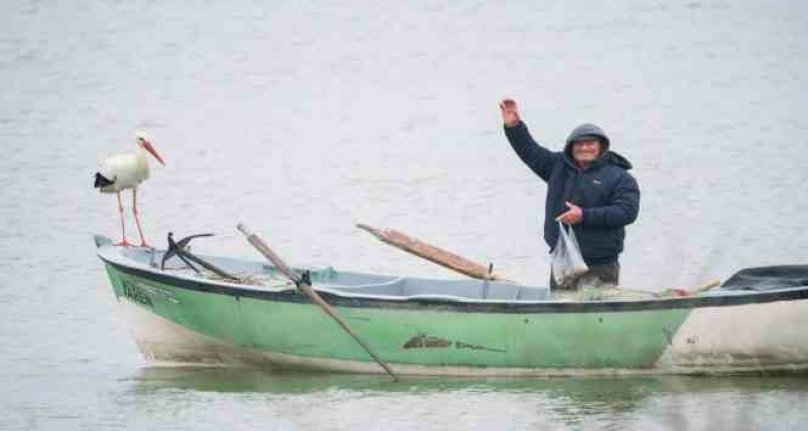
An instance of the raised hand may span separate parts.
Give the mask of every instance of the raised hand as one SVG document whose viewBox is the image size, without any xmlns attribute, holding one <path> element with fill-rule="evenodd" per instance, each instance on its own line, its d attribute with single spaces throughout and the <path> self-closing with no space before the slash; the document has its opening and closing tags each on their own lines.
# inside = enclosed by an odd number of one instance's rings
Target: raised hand
<svg viewBox="0 0 808 431">
<path fill-rule="evenodd" d="M 504 124 L 508 127 L 512 127 L 517 125 L 521 120 L 518 111 L 517 106 L 515 101 L 511 99 L 505 99 L 499 104 Z"/>
</svg>

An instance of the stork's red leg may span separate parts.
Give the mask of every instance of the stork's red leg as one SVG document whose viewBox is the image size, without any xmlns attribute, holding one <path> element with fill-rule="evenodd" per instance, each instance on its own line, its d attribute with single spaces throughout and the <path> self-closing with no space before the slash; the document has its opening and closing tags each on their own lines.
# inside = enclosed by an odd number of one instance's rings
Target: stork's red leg
<svg viewBox="0 0 808 431">
<path fill-rule="evenodd" d="M 139 218 L 139 213 L 137 208 L 136 197 L 136 188 L 132 188 L 133 204 L 133 213 L 141 240 L 141 247 L 150 247 L 146 242 L 145 238 L 143 234 L 141 224 Z"/>
<path fill-rule="evenodd" d="M 123 208 L 121 200 L 120 191 L 115 194 L 117 194 L 118 206 L 119 213 L 121 225 L 122 237 L 122 241 L 115 245 L 127 246 L 131 245 L 127 241 L 125 234 L 125 224 L 124 219 Z"/>
</svg>

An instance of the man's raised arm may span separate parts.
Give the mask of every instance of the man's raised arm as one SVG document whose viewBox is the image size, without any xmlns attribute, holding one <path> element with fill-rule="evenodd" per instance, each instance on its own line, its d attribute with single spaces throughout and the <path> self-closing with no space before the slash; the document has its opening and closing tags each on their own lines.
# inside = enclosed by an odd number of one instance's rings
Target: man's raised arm
<svg viewBox="0 0 808 431">
<path fill-rule="evenodd" d="M 562 157 L 561 152 L 553 152 L 541 146 L 533 139 L 528 130 L 526 125 L 522 122 L 518 112 L 516 102 L 510 99 L 505 99 L 499 104 L 504 124 L 505 134 L 510 144 L 522 161 L 534 172 L 546 182 L 549 178 L 558 158 Z"/>
</svg>

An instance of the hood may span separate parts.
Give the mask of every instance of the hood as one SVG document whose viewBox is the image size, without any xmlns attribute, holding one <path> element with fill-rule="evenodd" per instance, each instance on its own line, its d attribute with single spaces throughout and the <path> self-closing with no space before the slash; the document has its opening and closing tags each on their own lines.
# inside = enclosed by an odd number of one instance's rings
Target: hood
<svg viewBox="0 0 808 431">
<path fill-rule="evenodd" d="M 623 156 L 613 151 L 608 151 L 595 162 L 596 163 L 602 162 L 607 163 L 613 164 L 622 168 L 625 170 L 630 170 L 633 166 L 630 161 Z"/>
<path fill-rule="evenodd" d="M 592 135 L 600 137 L 604 145 L 603 151 L 604 155 L 609 149 L 610 145 L 610 140 L 603 130 L 603 129 L 598 126 L 593 124 L 586 123 L 576 127 L 570 134 L 567 139 L 564 152 L 571 156 L 571 147 L 573 141 L 583 136 Z"/>
<path fill-rule="evenodd" d="M 571 150 L 573 141 L 584 136 L 591 135 L 599 137 L 603 144 L 603 151 L 602 156 L 595 163 L 604 162 L 614 164 L 624 169 L 628 170 L 632 168 L 632 164 L 623 156 L 610 150 L 610 141 L 608 137 L 601 127 L 588 123 L 580 125 L 573 129 L 567 139 L 564 150 L 564 154 L 571 163 L 573 159 Z"/>
</svg>

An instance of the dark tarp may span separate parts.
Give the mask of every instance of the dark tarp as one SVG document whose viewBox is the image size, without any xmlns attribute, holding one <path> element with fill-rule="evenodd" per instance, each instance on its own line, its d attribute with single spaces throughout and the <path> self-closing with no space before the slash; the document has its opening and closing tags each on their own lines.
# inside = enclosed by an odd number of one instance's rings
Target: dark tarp
<svg viewBox="0 0 808 431">
<path fill-rule="evenodd" d="M 720 288 L 727 290 L 746 290 L 761 291 L 805 286 L 808 287 L 808 265 L 784 265 L 780 266 L 770 266 L 744 269 L 736 273 L 727 280 Z"/>
</svg>

